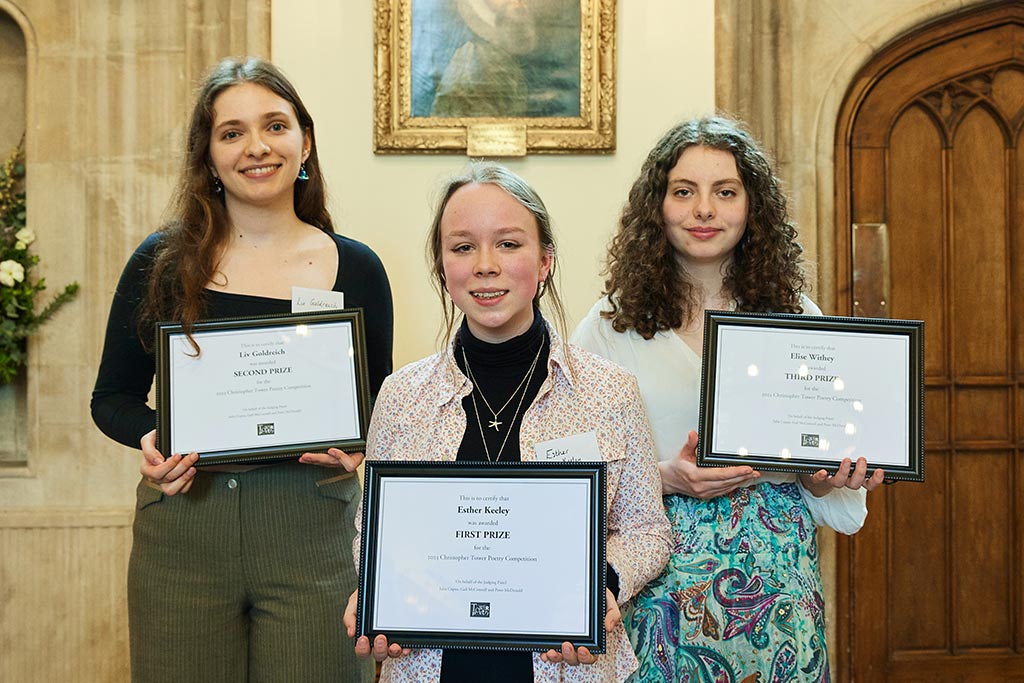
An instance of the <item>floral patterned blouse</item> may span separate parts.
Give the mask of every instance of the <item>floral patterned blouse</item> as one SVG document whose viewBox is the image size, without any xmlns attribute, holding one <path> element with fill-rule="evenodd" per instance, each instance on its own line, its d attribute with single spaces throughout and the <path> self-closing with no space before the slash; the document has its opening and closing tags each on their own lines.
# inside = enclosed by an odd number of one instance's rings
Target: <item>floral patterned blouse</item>
<svg viewBox="0 0 1024 683">
<path fill-rule="evenodd" d="M 629 601 L 647 582 L 658 576 L 670 557 L 670 530 L 661 499 L 661 487 L 651 434 L 635 378 L 621 368 L 576 346 L 564 344 L 549 323 L 550 343 L 548 375 L 532 405 L 525 411 L 519 436 L 522 461 L 537 460 L 533 445 L 594 430 L 602 458 L 607 462 L 607 560 L 619 577 L 619 604 Z M 369 430 L 366 455 L 369 460 L 455 460 L 468 422 L 461 400 L 472 391 L 471 383 L 457 368 L 451 344 L 445 351 L 403 367 L 384 382 L 375 406 Z M 622 683 L 638 665 L 629 641 L 620 625 L 607 636 L 607 652 L 591 665 L 572 666 L 543 662 L 538 652 L 533 655 L 534 682 Z M 436 683 L 440 676 L 442 653 L 441 649 L 414 649 L 409 655 L 384 662 L 381 681 L 400 683 Z M 358 568 L 359 537 L 353 546 Z M 356 514 L 356 524 L 361 526 L 361 513 Z"/>
</svg>

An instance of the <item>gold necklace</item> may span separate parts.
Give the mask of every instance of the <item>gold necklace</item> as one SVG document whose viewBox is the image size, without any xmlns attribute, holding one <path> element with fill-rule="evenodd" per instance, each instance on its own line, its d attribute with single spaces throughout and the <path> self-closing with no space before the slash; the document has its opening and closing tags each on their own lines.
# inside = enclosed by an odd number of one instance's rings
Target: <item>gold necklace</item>
<svg viewBox="0 0 1024 683">
<path fill-rule="evenodd" d="M 544 345 L 544 341 L 542 337 L 542 342 L 534 359 L 526 375 L 499 410 L 495 411 L 491 406 L 483 392 L 481 387 L 474 377 L 468 362 L 465 352 L 465 346 L 462 347 L 462 353 L 468 376 L 476 391 L 478 391 L 487 408 L 491 413 L 493 419 L 489 422 L 488 427 L 492 428 L 496 431 L 500 431 L 500 425 L 504 424 L 497 418 L 508 406 L 520 390 L 532 375 L 537 364 Z"/>
<path fill-rule="evenodd" d="M 496 457 L 492 459 L 480 418 L 480 412 L 475 397 L 476 382 L 472 379 L 472 374 L 465 351 L 464 345 L 462 349 L 463 360 L 467 370 L 467 374 L 474 386 L 471 396 L 479 432 L 481 437 L 488 462 L 493 463 L 499 461 L 512 431 L 512 426 L 519 414 L 528 391 L 529 381 L 533 376 L 539 357 L 544 345 L 543 338 L 540 348 L 523 382 L 520 383 L 520 387 L 524 387 L 512 418 L 510 428 L 503 439 Z M 506 404 L 520 391 L 518 387 Z"/>
</svg>

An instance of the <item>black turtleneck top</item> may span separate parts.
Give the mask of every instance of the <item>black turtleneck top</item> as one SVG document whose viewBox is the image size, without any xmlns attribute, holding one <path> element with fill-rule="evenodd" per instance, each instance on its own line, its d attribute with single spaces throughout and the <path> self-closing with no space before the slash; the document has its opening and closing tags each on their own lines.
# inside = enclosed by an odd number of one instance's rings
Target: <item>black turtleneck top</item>
<svg viewBox="0 0 1024 683">
<path fill-rule="evenodd" d="M 472 335 L 464 320 L 456 338 L 455 358 L 461 372 L 475 380 L 473 391 L 462 400 L 467 417 L 467 427 L 457 455 L 457 461 L 487 460 L 489 452 L 491 462 L 514 462 L 521 461 L 518 438 L 523 415 L 536 397 L 547 374 L 547 363 L 550 345 L 545 324 L 539 312 L 535 309 L 534 321 L 530 328 L 521 335 L 497 344 L 486 343 Z M 525 389 L 520 388 L 532 366 L 533 372 Z M 497 430 L 491 424 L 495 419 L 501 423 Z M 499 411 L 496 419 L 490 409 Z"/>
<path fill-rule="evenodd" d="M 521 460 L 519 434 L 523 415 L 535 399 L 546 376 L 550 345 L 545 324 L 539 310 L 535 309 L 533 324 L 524 334 L 494 345 L 473 336 L 464 320 L 456 336 L 455 359 L 461 371 L 476 380 L 473 391 L 462 400 L 467 417 L 467 426 L 457 454 L 457 461 L 486 461 L 488 450 L 492 462 L 516 462 Z M 532 655 L 528 652 L 504 652 L 445 649 L 442 656 L 441 683 L 528 683 L 533 681 Z M 499 411 L 496 419 L 501 423 L 498 430 L 488 425 L 495 419 L 481 396 L 480 392 L 493 409 Z M 536 358 L 536 364 L 531 378 L 524 388 L 520 387 Z M 486 437 L 487 451 L 483 446 Z"/>
<path fill-rule="evenodd" d="M 457 334 L 454 353 L 458 367 L 468 378 L 471 374 L 476 381 L 472 392 L 463 399 L 462 404 L 467 416 L 467 426 L 456 457 L 458 462 L 487 460 L 488 451 L 492 462 L 521 462 L 519 435 L 523 415 L 533 402 L 547 376 L 550 342 L 545 323 L 539 310 L 535 308 L 532 326 L 523 334 L 501 343 L 493 344 L 482 341 L 473 336 L 464 320 Z M 441 683 L 529 683 L 533 681 L 532 655 L 528 652 L 503 652 L 444 649 L 442 657 Z M 608 586 L 614 596 L 618 594 L 618 575 L 609 564 L 607 570 Z M 520 387 L 536 358 L 536 364 L 533 373 L 524 390 Z M 483 400 L 480 391 L 498 415 L 496 419 Z M 496 431 L 490 424 L 495 419 L 501 423 Z"/>
</svg>

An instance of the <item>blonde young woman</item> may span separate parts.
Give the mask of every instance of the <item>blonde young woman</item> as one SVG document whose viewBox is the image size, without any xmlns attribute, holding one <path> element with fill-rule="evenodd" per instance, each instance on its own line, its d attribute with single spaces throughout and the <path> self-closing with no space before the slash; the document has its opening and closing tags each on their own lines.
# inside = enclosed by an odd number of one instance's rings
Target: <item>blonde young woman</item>
<svg viewBox="0 0 1024 683">
<path fill-rule="evenodd" d="M 535 460 L 534 444 L 593 431 L 607 469 L 609 596 L 605 625 L 608 631 L 607 653 L 599 656 L 565 642 L 559 650 L 535 654 L 405 648 L 379 634 L 372 643 L 364 635 L 356 643 L 357 654 L 384 662 L 381 680 L 422 683 L 562 681 L 624 682 L 637 663 L 620 622 L 618 608 L 661 571 L 668 556 L 668 527 L 661 504 L 651 436 L 634 379 L 614 365 L 565 342 L 539 311 L 541 297 L 550 297 L 557 315 L 561 308 L 554 281 L 555 246 L 548 214 L 538 195 L 519 177 L 497 164 L 477 164 L 448 181 L 436 212 L 428 242 L 436 285 L 442 297 L 450 341 L 441 352 L 400 369 L 383 383 L 371 423 L 367 448 L 368 459 L 393 459 L 508 462 Z M 355 593 L 346 616 L 350 636 L 355 634 Z M 451 336 L 457 310 L 464 315 L 457 331 Z"/>
</svg>

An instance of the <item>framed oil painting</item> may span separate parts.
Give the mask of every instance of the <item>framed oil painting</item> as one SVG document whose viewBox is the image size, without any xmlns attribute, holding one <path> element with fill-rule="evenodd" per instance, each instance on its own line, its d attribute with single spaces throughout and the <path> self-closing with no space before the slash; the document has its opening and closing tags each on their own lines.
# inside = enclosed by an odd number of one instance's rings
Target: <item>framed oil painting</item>
<svg viewBox="0 0 1024 683">
<path fill-rule="evenodd" d="M 615 149 L 615 0 L 375 0 L 375 79 L 374 152 L 379 153 L 466 153 L 472 156 L 520 156 L 530 153 L 608 153 Z"/>
</svg>

